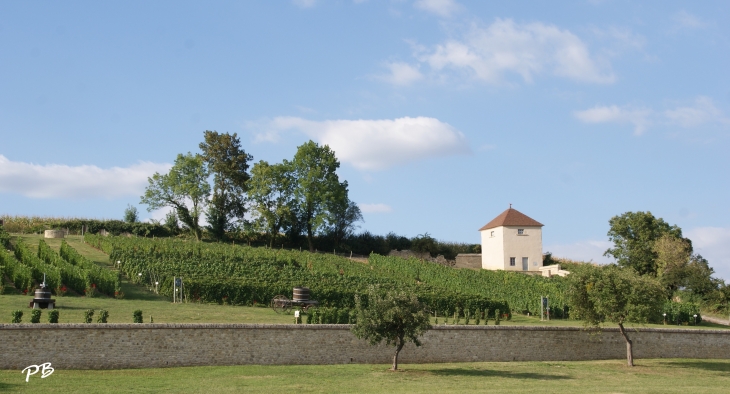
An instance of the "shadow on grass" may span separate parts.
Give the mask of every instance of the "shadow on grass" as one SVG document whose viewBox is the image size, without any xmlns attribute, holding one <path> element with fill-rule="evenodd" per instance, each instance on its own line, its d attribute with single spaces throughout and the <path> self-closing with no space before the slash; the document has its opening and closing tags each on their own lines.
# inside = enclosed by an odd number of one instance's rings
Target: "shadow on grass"
<svg viewBox="0 0 730 394">
<path fill-rule="evenodd" d="M 476 377 L 495 377 L 519 379 L 551 380 L 568 380 L 573 378 L 567 376 L 542 374 L 538 373 L 525 373 L 504 371 L 486 370 L 459 368 L 454 368 L 452 369 L 440 369 L 430 370 L 433 374 L 441 376 L 453 376 Z"/>
<path fill-rule="evenodd" d="M 730 376 L 730 361 L 722 362 L 724 361 L 698 361 L 689 360 L 685 361 L 673 361 L 666 364 L 672 367 L 702 369 L 708 371 L 724 372 Z"/>
<path fill-rule="evenodd" d="M 6 391 L 11 389 L 20 387 L 20 385 L 18 384 L 12 384 L 0 382 L 0 391 Z"/>
</svg>

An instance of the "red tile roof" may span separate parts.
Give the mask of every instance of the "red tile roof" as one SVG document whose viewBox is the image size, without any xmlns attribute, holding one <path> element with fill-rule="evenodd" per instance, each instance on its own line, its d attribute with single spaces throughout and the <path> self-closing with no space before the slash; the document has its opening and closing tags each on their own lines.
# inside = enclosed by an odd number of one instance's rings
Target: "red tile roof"
<svg viewBox="0 0 730 394">
<path fill-rule="evenodd" d="M 478 230 L 481 231 L 502 226 L 513 226 L 536 227 L 542 227 L 544 225 L 518 211 L 510 207 L 483 227 Z"/>
</svg>

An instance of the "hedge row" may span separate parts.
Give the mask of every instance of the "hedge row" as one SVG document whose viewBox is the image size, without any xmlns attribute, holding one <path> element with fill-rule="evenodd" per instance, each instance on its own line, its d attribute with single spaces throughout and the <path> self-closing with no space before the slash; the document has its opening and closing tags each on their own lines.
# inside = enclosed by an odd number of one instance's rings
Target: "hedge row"
<svg viewBox="0 0 730 394">
<path fill-rule="evenodd" d="M 7 276 L 18 290 L 27 292 L 32 291 L 33 281 L 33 273 L 30 267 L 28 267 L 20 263 L 12 253 L 3 248 L 0 251 L 0 265 L 4 266 L 4 275 Z"/>
<path fill-rule="evenodd" d="M 43 283 L 45 276 L 45 283 L 52 292 L 57 293 L 61 287 L 62 282 L 59 268 L 46 263 L 40 259 L 37 255 L 33 253 L 29 247 L 19 238 L 15 245 L 15 256 L 20 263 L 31 269 L 33 280 L 38 284 Z"/>
<path fill-rule="evenodd" d="M 45 262 L 58 268 L 60 271 L 62 283 L 76 292 L 80 294 L 85 294 L 94 282 L 92 276 L 85 270 L 66 261 L 57 253 L 48 246 L 45 241 L 40 240 L 38 250 L 38 257 Z"/>
<path fill-rule="evenodd" d="M 121 290 L 119 273 L 100 267 L 90 260 L 80 254 L 63 239 L 60 250 L 60 256 L 69 263 L 85 271 L 84 276 L 86 283 L 86 293 L 93 292 L 91 289 L 95 288 L 95 291 L 99 291 L 110 296 L 115 296 L 119 294 Z"/>
</svg>

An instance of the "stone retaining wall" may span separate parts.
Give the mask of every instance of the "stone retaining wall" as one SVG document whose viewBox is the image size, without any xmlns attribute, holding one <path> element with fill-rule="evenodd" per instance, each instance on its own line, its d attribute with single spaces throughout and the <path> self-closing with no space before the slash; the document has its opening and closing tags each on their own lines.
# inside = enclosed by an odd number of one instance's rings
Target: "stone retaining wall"
<svg viewBox="0 0 730 394">
<path fill-rule="evenodd" d="M 29 365 L 50 362 L 56 369 L 97 369 L 161 367 L 207 365 L 390 363 L 392 355 L 392 347 L 372 346 L 354 337 L 347 325 L 268 325 L 246 324 L 0 324 L 0 369 L 22 369 Z M 625 359 L 626 344 L 617 329 L 606 329 L 600 334 L 592 335 L 577 328 L 565 327 L 467 326 L 438 326 L 425 334 L 420 349 L 408 344 L 398 360 L 403 363 L 424 363 L 490 361 L 531 361 Z M 636 358 L 730 358 L 730 330 L 642 329 L 637 332 L 630 331 Z"/>
</svg>

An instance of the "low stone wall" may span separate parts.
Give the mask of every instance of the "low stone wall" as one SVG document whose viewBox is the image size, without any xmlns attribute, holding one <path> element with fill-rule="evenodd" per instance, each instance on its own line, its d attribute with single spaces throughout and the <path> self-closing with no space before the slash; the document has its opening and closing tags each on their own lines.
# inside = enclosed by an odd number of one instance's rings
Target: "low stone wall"
<svg viewBox="0 0 730 394">
<path fill-rule="evenodd" d="M 51 362 L 56 369 L 109 369 L 209 365 L 390 363 L 394 348 L 383 346 L 371 346 L 353 336 L 347 325 L 268 325 L 246 324 L 0 324 L 0 369 L 22 369 L 29 365 Z M 606 329 L 600 334 L 592 335 L 577 328 L 565 327 L 467 326 L 437 326 L 425 334 L 419 349 L 408 343 L 401 354 L 401 363 L 419 363 L 501 361 L 591 360 L 625 358 L 625 343 L 617 329 Z M 730 330 L 642 329 L 630 332 L 636 358 L 730 358 Z"/>
<path fill-rule="evenodd" d="M 482 259 L 481 254 L 467 254 L 461 253 L 456 256 L 455 261 L 455 268 L 462 268 L 477 269 L 477 270 L 482 268 Z"/>
<path fill-rule="evenodd" d="M 59 230 L 45 230 L 44 233 L 44 238 L 65 238 L 65 235 L 66 237 L 68 231 L 63 229 Z"/>
</svg>

